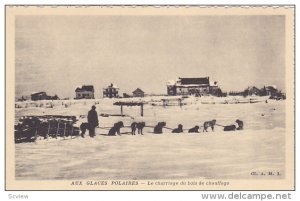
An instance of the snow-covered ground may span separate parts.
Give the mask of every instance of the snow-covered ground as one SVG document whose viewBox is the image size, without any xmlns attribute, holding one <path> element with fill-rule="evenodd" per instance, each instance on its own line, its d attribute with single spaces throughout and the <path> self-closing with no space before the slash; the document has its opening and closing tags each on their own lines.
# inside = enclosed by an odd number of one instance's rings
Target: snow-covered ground
<svg viewBox="0 0 300 201">
<path fill-rule="evenodd" d="M 244 120 L 244 131 L 225 132 L 218 125 L 213 132 L 194 134 L 187 133 L 173 134 L 165 128 L 163 134 L 159 135 L 152 134 L 154 128 L 145 128 L 143 136 L 139 135 L 133 136 L 128 134 L 130 128 L 122 128 L 121 132 L 126 133 L 121 136 L 111 137 L 106 136 L 108 130 L 96 129 L 98 135 L 94 138 L 84 138 L 39 140 L 35 143 L 28 143 L 16 144 L 16 179 L 22 180 L 33 179 L 192 179 L 208 178 L 215 179 L 233 179 L 248 178 L 252 179 L 259 178 L 250 175 L 252 171 L 272 171 L 281 173 L 280 179 L 284 177 L 285 145 L 285 101 L 268 100 L 268 103 L 220 104 L 226 98 L 214 98 L 210 97 L 190 98 L 184 100 L 185 105 L 181 107 L 177 106 L 170 106 L 165 108 L 161 106 L 153 106 L 152 103 L 158 103 L 158 97 L 147 97 L 142 100 L 151 103 L 144 105 L 144 116 L 140 117 L 140 107 L 124 107 L 124 113 L 127 117 L 114 116 L 106 117 L 99 117 L 100 127 L 108 127 L 121 120 L 127 127 L 134 121 L 145 121 L 147 126 L 153 126 L 160 121 L 166 121 L 167 127 L 174 128 L 181 123 L 186 130 L 197 125 L 201 126 L 204 121 L 215 119 L 219 125 L 229 125 L 234 123 L 236 119 Z M 98 114 L 104 113 L 109 114 L 120 114 L 120 106 L 114 106 L 113 103 L 125 99 L 100 99 L 98 100 L 67 100 L 53 101 L 53 108 L 48 108 L 50 101 L 28 102 L 17 103 L 22 108 L 16 108 L 16 118 L 25 115 L 85 115 L 95 102 Z M 212 102 L 216 104 L 203 104 L 203 102 Z M 127 99 L 136 101 L 139 99 Z"/>
</svg>

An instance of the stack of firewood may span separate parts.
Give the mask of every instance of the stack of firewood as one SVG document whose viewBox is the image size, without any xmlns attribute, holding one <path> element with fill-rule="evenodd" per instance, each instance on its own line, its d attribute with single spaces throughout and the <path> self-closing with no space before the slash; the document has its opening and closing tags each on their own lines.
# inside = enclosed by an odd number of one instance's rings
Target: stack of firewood
<svg viewBox="0 0 300 201">
<path fill-rule="evenodd" d="M 33 142 L 37 139 L 41 137 L 45 139 L 50 138 L 66 137 L 79 136 L 79 128 L 74 125 L 77 120 L 75 116 L 48 115 L 46 116 L 30 116 L 22 117 L 19 121 L 17 125 L 15 125 L 15 143 L 29 142 Z"/>
</svg>

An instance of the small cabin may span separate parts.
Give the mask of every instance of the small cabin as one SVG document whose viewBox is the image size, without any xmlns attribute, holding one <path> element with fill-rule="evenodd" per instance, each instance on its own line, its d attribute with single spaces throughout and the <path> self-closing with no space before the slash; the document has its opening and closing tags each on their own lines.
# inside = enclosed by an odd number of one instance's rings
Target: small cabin
<svg viewBox="0 0 300 201">
<path fill-rule="evenodd" d="M 276 96 L 278 93 L 278 91 L 276 87 L 272 86 L 267 86 L 266 88 L 265 86 L 266 92 L 266 94 L 270 96 Z"/>
<path fill-rule="evenodd" d="M 249 93 L 246 95 L 251 96 L 259 96 L 261 93 L 260 89 L 256 88 L 258 87 L 253 86 L 252 87 L 248 87 L 245 91 Z"/>
<path fill-rule="evenodd" d="M 133 93 L 133 97 L 144 97 L 144 92 L 139 88 L 138 88 L 131 93 Z"/>
</svg>

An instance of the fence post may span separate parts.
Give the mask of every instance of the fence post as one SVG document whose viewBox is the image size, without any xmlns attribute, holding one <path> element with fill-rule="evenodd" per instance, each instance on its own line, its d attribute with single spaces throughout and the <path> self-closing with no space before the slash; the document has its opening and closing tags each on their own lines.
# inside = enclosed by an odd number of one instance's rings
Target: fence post
<svg viewBox="0 0 300 201">
<path fill-rule="evenodd" d="M 123 105 L 121 103 L 121 115 L 123 115 Z"/>
</svg>

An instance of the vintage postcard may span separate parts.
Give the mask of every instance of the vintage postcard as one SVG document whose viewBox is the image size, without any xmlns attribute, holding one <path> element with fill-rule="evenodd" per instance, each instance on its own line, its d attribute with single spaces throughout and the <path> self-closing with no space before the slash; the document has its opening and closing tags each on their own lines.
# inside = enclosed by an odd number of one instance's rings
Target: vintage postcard
<svg viewBox="0 0 300 201">
<path fill-rule="evenodd" d="M 294 101 L 294 39 L 294 6 L 88 6 L 26 6 L 6 5 L 6 12 L 6 190 L 295 190 L 294 152 L 295 148 Z"/>
</svg>

